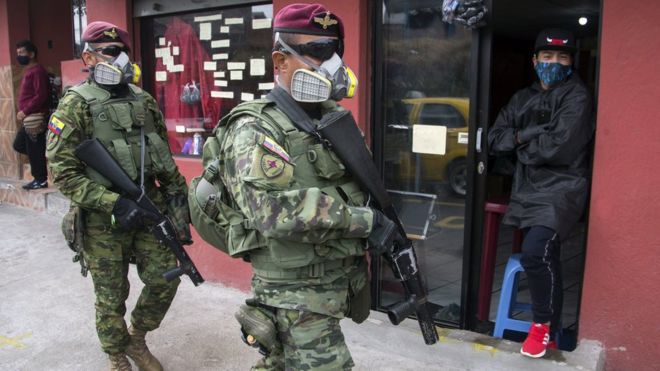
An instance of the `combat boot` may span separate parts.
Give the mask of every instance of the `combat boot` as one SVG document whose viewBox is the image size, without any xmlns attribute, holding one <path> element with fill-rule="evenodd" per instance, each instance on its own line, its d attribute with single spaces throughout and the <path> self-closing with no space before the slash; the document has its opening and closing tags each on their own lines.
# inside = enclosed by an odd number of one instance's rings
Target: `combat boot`
<svg viewBox="0 0 660 371">
<path fill-rule="evenodd" d="M 126 357 L 126 354 L 122 353 L 117 353 L 119 354 L 109 355 L 110 371 L 131 371 L 133 370 L 131 365 Z"/>
<path fill-rule="evenodd" d="M 130 342 L 126 350 L 126 354 L 133 360 L 138 367 L 140 371 L 163 371 L 162 365 L 160 363 L 149 350 L 146 344 L 145 338 L 146 332 L 130 326 L 128 329 L 130 336 Z"/>
</svg>

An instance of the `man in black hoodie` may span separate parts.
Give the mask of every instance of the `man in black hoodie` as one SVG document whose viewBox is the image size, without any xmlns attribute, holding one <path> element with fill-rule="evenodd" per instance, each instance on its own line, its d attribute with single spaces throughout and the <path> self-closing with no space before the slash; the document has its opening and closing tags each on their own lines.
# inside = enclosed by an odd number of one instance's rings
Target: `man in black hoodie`
<svg viewBox="0 0 660 371">
<path fill-rule="evenodd" d="M 499 114 L 488 136 L 490 153 L 497 156 L 515 154 L 517 158 L 509 207 L 503 222 L 522 229 L 525 234 L 521 262 L 528 278 L 532 300 L 533 323 L 521 350 L 522 354 L 535 358 L 542 357 L 548 346 L 553 347 L 550 336 L 559 329 L 562 305 L 562 285 L 560 261 L 560 240 L 565 238 L 584 212 L 588 196 L 589 150 L 594 131 L 592 96 L 573 69 L 574 54 L 576 50 L 574 37 L 569 31 L 558 29 L 545 29 L 538 35 L 532 60 L 539 80 L 530 86 L 517 92 Z"/>
</svg>

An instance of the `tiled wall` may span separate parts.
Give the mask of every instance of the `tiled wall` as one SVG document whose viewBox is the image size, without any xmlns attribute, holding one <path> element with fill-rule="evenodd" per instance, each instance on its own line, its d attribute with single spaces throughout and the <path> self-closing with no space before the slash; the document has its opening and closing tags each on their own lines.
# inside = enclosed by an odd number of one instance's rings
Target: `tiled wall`
<svg viewBox="0 0 660 371">
<path fill-rule="evenodd" d="M 21 165 L 22 160 L 18 153 L 13 150 L 12 143 L 17 131 L 18 125 L 15 118 L 16 114 L 14 99 L 15 89 L 17 77 L 16 71 L 12 71 L 12 66 L 8 65 L 6 66 L 0 66 L 0 177 L 17 179 L 21 177 L 22 172 Z"/>
</svg>

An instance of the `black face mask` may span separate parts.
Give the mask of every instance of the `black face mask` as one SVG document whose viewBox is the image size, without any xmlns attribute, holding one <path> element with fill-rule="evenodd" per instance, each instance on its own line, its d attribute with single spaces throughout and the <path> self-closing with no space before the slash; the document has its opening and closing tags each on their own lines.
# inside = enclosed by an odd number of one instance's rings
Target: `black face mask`
<svg viewBox="0 0 660 371">
<path fill-rule="evenodd" d="M 28 65 L 30 61 L 30 57 L 29 56 L 19 55 L 18 54 L 17 59 L 18 63 L 21 65 Z"/>
</svg>

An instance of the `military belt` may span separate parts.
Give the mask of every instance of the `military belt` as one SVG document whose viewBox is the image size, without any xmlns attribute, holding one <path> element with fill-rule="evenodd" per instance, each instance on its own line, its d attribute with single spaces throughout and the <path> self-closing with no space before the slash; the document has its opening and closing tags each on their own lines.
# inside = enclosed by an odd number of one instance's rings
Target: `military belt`
<svg viewBox="0 0 660 371">
<path fill-rule="evenodd" d="M 343 259 L 326 261 L 299 268 L 274 270 L 266 269 L 260 269 L 253 266 L 253 271 L 255 275 L 268 279 L 272 279 L 293 280 L 311 278 L 318 278 L 324 276 L 326 272 L 341 268 L 348 267 L 354 265 L 357 259 L 355 256 L 350 256 Z"/>
</svg>

